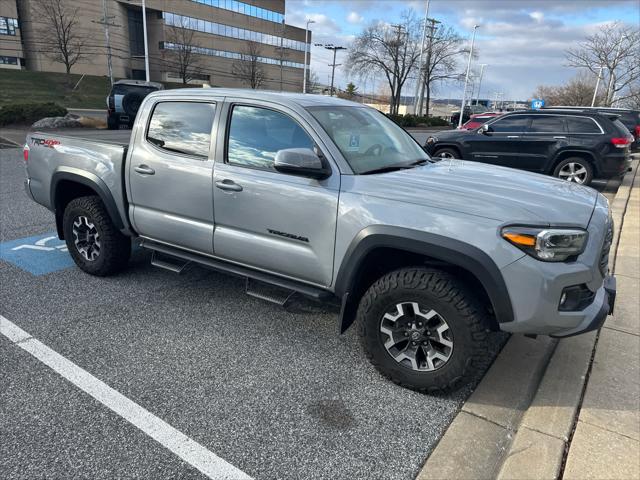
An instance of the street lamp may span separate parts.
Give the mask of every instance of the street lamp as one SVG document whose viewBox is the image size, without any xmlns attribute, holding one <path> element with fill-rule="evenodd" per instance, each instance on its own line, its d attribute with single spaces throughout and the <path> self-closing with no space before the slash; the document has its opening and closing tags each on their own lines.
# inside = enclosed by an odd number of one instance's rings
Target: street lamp
<svg viewBox="0 0 640 480">
<path fill-rule="evenodd" d="M 306 93 L 307 83 L 307 62 L 309 47 L 309 41 L 308 37 L 309 29 L 309 24 L 316 22 L 314 20 L 308 19 L 306 23 L 305 38 L 305 53 L 304 62 L 303 85 L 303 93 Z"/>
<path fill-rule="evenodd" d="M 146 7 L 145 0 L 142 0 L 141 4 L 142 8 L 143 31 L 144 39 L 145 64 L 146 80 L 148 82 L 150 81 L 149 62 L 148 40 L 147 35 Z"/>
<path fill-rule="evenodd" d="M 458 128 L 461 128 L 463 121 L 464 112 L 464 108 L 466 100 L 466 96 L 467 86 L 470 70 L 470 68 L 475 40 L 476 32 L 480 25 L 474 25 L 474 27 L 471 45 L 466 72 L 462 100 L 461 109 L 459 117 Z"/>
</svg>

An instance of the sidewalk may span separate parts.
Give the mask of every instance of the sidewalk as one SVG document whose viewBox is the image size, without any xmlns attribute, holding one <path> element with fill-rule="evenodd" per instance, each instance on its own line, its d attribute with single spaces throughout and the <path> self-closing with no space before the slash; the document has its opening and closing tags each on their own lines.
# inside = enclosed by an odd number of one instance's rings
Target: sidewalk
<svg viewBox="0 0 640 480">
<path fill-rule="evenodd" d="M 487 373 L 449 427 L 417 476 L 417 480 L 454 479 L 496 479 L 500 480 L 579 479 L 640 479 L 640 171 L 637 159 L 632 171 L 627 173 L 611 204 L 615 228 L 609 267 L 617 277 L 617 296 L 614 315 L 609 317 L 600 331 L 557 340 L 542 336 L 533 340 L 517 335 L 511 337 Z"/>
<path fill-rule="evenodd" d="M 597 342 L 592 366 L 575 430 L 570 445 L 564 471 L 563 479 L 640 479 L 640 261 L 640 175 L 636 175 L 624 218 L 615 261 L 618 295 L 614 316 L 608 319 L 600 333 Z"/>
</svg>

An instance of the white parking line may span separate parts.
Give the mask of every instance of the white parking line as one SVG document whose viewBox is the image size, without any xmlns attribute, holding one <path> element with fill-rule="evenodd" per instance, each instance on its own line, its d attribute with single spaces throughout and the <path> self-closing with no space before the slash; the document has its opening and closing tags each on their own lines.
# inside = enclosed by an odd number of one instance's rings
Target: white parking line
<svg viewBox="0 0 640 480">
<path fill-rule="evenodd" d="M 45 345 L 0 314 L 0 333 L 21 348 L 29 353 L 63 377 L 157 441 L 166 448 L 210 478 L 231 480 L 252 478 L 218 456 L 134 402 L 110 387 L 80 367 Z"/>
</svg>

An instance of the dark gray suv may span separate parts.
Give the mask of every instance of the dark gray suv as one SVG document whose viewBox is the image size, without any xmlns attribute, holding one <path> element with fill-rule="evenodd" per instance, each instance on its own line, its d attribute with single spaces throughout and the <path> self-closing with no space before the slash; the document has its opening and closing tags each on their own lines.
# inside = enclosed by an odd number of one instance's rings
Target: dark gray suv
<svg viewBox="0 0 640 480">
<path fill-rule="evenodd" d="M 608 178 L 623 175 L 630 166 L 630 147 L 635 139 L 619 119 L 618 115 L 587 110 L 556 110 L 551 111 L 522 111 L 506 114 L 491 121 L 474 130 L 456 130 L 441 132 L 427 139 L 425 148 L 433 157 L 448 158 L 459 158 L 515 168 L 551 175 L 565 180 L 587 185 L 595 178 Z"/>
</svg>

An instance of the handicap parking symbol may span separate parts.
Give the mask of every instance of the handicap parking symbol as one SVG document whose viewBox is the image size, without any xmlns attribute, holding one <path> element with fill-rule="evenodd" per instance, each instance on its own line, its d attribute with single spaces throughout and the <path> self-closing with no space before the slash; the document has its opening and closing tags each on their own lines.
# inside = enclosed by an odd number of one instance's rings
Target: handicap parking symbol
<svg viewBox="0 0 640 480">
<path fill-rule="evenodd" d="M 65 242 L 58 239 L 57 235 L 52 232 L 47 234 L 18 239 L 0 243 L 0 260 L 5 261 L 13 265 L 34 275 L 43 275 L 71 267 L 75 264 L 70 256 Z"/>
</svg>

